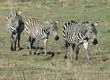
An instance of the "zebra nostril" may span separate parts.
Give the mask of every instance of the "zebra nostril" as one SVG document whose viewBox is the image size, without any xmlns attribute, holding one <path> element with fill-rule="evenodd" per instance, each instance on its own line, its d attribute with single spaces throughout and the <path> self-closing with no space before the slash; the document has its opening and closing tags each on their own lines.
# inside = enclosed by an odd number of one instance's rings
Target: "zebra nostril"
<svg viewBox="0 0 110 80">
<path fill-rule="evenodd" d="M 57 34 L 55 37 L 56 42 L 58 39 L 59 41 L 59 36 Z"/>
<path fill-rule="evenodd" d="M 98 42 L 96 38 L 93 42 L 93 43 L 95 46 Z"/>
</svg>

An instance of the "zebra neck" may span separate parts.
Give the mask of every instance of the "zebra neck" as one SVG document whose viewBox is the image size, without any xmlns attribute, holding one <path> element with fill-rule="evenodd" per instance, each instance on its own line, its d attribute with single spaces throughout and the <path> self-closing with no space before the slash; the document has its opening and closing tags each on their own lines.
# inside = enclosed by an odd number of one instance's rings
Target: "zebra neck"
<svg viewBox="0 0 110 80">
<path fill-rule="evenodd" d="M 50 32 L 50 30 L 48 29 L 44 29 L 44 31 L 48 36 Z"/>
<path fill-rule="evenodd" d="M 82 39 L 86 38 L 86 31 L 83 27 L 79 26 L 78 29 L 78 34 L 77 34 L 80 39 Z"/>
<path fill-rule="evenodd" d="M 49 29 L 50 28 L 49 25 L 49 21 L 46 21 L 42 22 L 42 27 L 45 29 Z"/>
<path fill-rule="evenodd" d="M 44 21 L 42 25 L 43 29 L 46 34 L 49 34 L 50 32 L 49 22 L 48 21 Z"/>
<path fill-rule="evenodd" d="M 42 29 L 40 33 L 40 35 L 42 39 L 47 38 L 48 38 L 49 33 L 47 29 Z"/>
</svg>

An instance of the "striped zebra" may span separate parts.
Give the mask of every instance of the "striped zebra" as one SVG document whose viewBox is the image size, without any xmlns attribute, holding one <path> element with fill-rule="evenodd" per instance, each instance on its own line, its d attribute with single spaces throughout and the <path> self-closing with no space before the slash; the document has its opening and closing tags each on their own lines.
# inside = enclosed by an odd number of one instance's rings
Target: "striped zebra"
<svg viewBox="0 0 110 80">
<path fill-rule="evenodd" d="M 38 44 L 41 39 L 44 40 L 44 44 L 45 54 L 46 56 L 47 43 L 49 32 L 52 36 L 53 34 L 53 36 L 55 39 L 56 40 L 60 39 L 59 38 L 58 33 L 58 29 L 57 25 L 59 21 L 55 21 L 57 22 L 53 21 L 49 20 L 50 21 L 39 21 L 38 19 L 35 18 L 29 19 L 26 23 L 24 28 L 26 32 L 27 36 L 29 49 L 30 49 L 29 53 L 31 56 L 31 49 L 32 45 L 36 38 L 36 51 L 34 53 L 35 55 L 38 47 Z M 31 39 L 32 37 L 32 41 Z"/>
<path fill-rule="evenodd" d="M 85 50 L 87 55 L 87 58 L 90 59 L 89 55 L 88 46 L 89 45 L 88 42 L 89 38 L 95 46 L 98 42 L 96 37 L 97 33 L 96 27 L 97 25 L 97 23 L 93 24 L 92 22 L 91 24 L 91 21 L 84 22 L 81 24 L 77 23 L 79 22 L 72 21 L 68 21 L 70 22 L 65 23 L 63 27 L 63 35 L 65 50 L 65 56 L 63 57 L 67 58 L 67 50 L 69 45 L 71 44 L 70 50 L 71 54 L 70 58 L 71 56 L 71 60 L 73 56 L 73 51 L 75 47 L 76 49 L 76 61 L 78 59 L 79 47 L 80 44 L 83 44 Z"/>
<path fill-rule="evenodd" d="M 11 13 L 7 18 L 6 30 L 9 34 L 10 38 L 11 46 L 10 50 L 13 51 L 17 50 L 16 49 L 16 43 L 18 39 L 18 46 L 20 50 L 20 35 L 21 33 L 24 29 L 24 25 L 23 18 L 20 16 L 22 12 L 22 9 L 19 13 L 15 12 L 14 13 L 11 9 Z M 15 44 L 13 49 L 13 42 Z M 13 36 L 13 35 L 15 35 L 15 40 Z"/>
</svg>

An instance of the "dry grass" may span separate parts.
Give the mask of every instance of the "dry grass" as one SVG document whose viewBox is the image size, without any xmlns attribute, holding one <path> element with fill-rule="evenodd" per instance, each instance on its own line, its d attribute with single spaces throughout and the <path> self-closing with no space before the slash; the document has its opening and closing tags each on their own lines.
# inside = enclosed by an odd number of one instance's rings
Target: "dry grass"
<svg viewBox="0 0 110 80">
<path fill-rule="evenodd" d="M 110 1 L 108 0 L 83 0 L 85 1 L 79 0 L 80 1 L 73 0 L 75 1 L 69 0 L 70 1 L 64 0 L 55 0 L 57 1 L 50 0 L 46 0 L 46 3 L 42 1 L 38 0 L 38 2 L 31 2 L 33 1 L 27 2 L 13 2 L 13 0 L 7 0 L 7 2 L 1 2 L 0 9 L 0 38 L 0 80 L 109 80 L 110 78 L 110 49 L 109 51 L 110 46 L 109 42 L 110 38 L 109 36 L 110 32 L 110 22 L 109 17 L 110 17 L 109 13 L 110 13 L 109 9 Z M 18 11 L 22 10 L 20 9 L 24 10 L 22 15 L 24 19 L 24 23 L 28 19 L 33 17 L 37 17 L 41 20 L 45 20 L 49 19 L 56 20 L 60 19 L 60 24 L 58 25 L 59 29 L 59 33 L 60 39 L 59 41 L 55 42 L 52 36 L 49 36 L 48 49 L 47 47 L 48 55 L 44 57 L 44 51 L 39 49 L 36 55 L 27 55 L 29 54 L 29 50 L 27 48 L 27 41 L 25 32 L 22 33 L 21 38 L 21 47 L 24 49 L 20 50 L 14 51 L 10 51 L 10 43 L 8 34 L 5 29 L 7 15 L 9 15 L 11 10 Z M 62 36 L 62 28 L 65 22 L 69 21 L 67 20 L 75 20 L 81 23 L 82 22 L 87 20 L 91 20 L 93 22 L 99 21 L 99 24 L 97 28 L 98 32 L 97 36 L 99 43 L 99 44 L 95 46 L 94 47 L 90 41 L 90 43 L 89 48 L 91 60 L 87 60 L 87 57 L 83 48 L 83 46 L 80 46 L 79 60 L 75 60 L 75 54 L 74 52 L 74 57 L 72 61 L 69 57 L 70 55 L 70 49 L 68 49 L 68 59 L 64 59 L 64 46 Z M 40 47 L 43 47 L 43 41 L 40 41 Z M 36 51 L 33 48 L 32 52 Z"/>
</svg>

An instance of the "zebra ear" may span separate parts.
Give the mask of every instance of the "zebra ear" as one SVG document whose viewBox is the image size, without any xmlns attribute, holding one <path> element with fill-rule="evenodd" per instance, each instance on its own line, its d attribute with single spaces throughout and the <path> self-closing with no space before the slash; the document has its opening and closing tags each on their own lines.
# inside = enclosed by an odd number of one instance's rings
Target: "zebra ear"
<svg viewBox="0 0 110 80">
<path fill-rule="evenodd" d="M 17 12 L 15 12 L 15 16 L 18 15 Z"/>
<path fill-rule="evenodd" d="M 58 25 L 59 21 L 59 20 L 57 20 L 56 22 Z"/>
<path fill-rule="evenodd" d="M 95 25 L 95 28 L 98 24 L 98 23 L 97 21 L 94 25 Z"/>
<path fill-rule="evenodd" d="M 14 13 L 11 9 L 11 15 L 15 14 Z"/>
<path fill-rule="evenodd" d="M 17 14 L 20 15 L 21 15 L 22 11 L 22 10 Z"/>
<path fill-rule="evenodd" d="M 54 23 L 50 20 L 49 19 L 49 24 L 53 24 Z"/>
</svg>

